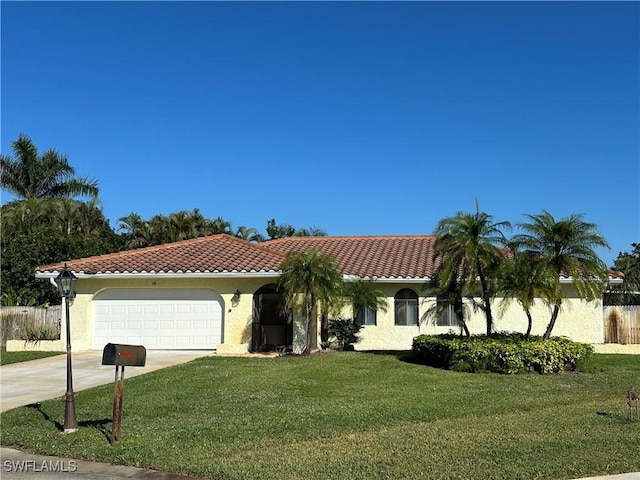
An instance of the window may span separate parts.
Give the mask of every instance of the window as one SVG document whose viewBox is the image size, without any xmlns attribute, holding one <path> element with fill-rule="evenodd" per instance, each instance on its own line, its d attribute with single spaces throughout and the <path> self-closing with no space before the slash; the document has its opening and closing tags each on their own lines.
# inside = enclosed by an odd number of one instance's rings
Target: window
<svg viewBox="0 0 640 480">
<path fill-rule="evenodd" d="M 377 311 L 369 307 L 363 307 L 358 313 L 355 319 L 355 323 L 358 325 L 376 325 L 376 319 L 377 315 Z"/>
<path fill-rule="evenodd" d="M 418 325 L 418 296 L 413 290 L 407 289 L 402 289 L 394 296 L 395 318 L 395 325 Z"/>
<path fill-rule="evenodd" d="M 440 326 L 458 327 L 459 325 L 458 319 L 455 313 L 451 304 L 447 299 L 438 296 L 437 300 L 438 306 L 442 306 L 443 310 L 440 314 L 437 319 L 437 325 Z"/>
</svg>

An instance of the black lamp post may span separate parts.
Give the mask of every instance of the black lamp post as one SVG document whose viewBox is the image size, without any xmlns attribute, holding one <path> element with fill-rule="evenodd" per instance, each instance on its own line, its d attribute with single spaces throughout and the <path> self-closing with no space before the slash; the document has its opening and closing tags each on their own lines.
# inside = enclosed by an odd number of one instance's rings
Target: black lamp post
<svg viewBox="0 0 640 480">
<path fill-rule="evenodd" d="M 70 300 L 74 298 L 75 294 L 75 286 L 77 279 L 73 273 L 69 270 L 65 264 L 64 268 L 60 274 L 56 277 L 55 281 L 64 300 L 66 309 L 66 341 L 67 363 L 67 378 L 65 399 L 64 433 L 70 433 L 75 432 L 78 428 L 72 378 L 71 343 L 69 305 Z"/>
</svg>

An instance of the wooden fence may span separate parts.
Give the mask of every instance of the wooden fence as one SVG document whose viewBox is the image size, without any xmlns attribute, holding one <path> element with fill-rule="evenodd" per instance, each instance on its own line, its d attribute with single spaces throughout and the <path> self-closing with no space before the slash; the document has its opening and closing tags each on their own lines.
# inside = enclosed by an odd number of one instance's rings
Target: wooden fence
<svg viewBox="0 0 640 480">
<path fill-rule="evenodd" d="M 640 305 L 628 305 L 626 306 L 605 306 L 604 311 L 605 343 L 632 344 L 640 344 Z"/>
<path fill-rule="evenodd" d="M 48 327 L 56 330 L 59 338 L 60 332 L 62 309 L 61 305 L 46 307 L 26 307 L 22 306 L 0 307 L 0 314 L 1 323 L 0 334 L 0 345 L 5 347 L 7 340 L 19 340 L 23 339 L 24 332 L 27 325 L 34 327 Z"/>
</svg>

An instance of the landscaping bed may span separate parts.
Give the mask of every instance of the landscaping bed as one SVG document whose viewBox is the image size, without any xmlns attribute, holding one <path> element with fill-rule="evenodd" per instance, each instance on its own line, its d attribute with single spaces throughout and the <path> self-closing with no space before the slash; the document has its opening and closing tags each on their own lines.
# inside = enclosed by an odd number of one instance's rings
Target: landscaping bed
<svg viewBox="0 0 640 480">
<path fill-rule="evenodd" d="M 441 335 L 421 335 L 414 338 L 412 350 L 418 362 L 433 366 L 463 372 L 489 372 L 509 374 L 529 373 L 533 372 L 544 374 L 572 371 L 586 371 L 590 369 L 589 361 L 593 352 L 593 346 L 586 344 L 572 341 L 565 338 L 553 337 L 544 341 L 540 336 L 527 338 L 520 334 L 496 334 L 489 336 L 462 336 L 450 334 Z"/>
</svg>

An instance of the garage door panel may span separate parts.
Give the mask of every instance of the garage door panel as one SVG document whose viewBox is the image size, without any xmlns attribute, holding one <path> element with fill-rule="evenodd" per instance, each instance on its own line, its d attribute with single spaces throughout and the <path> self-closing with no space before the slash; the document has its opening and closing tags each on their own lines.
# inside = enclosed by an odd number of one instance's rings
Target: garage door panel
<svg viewBox="0 0 640 480">
<path fill-rule="evenodd" d="M 93 348 L 102 349 L 106 343 L 117 343 L 140 344 L 149 349 L 169 349 L 173 348 L 194 349 L 215 349 L 221 341 L 222 323 L 222 307 L 220 298 L 212 290 L 166 290 L 162 291 L 138 289 L 113 289 L 101 293 L 93 302 L 93 325 L 94 329 Z"/>
</svg>

